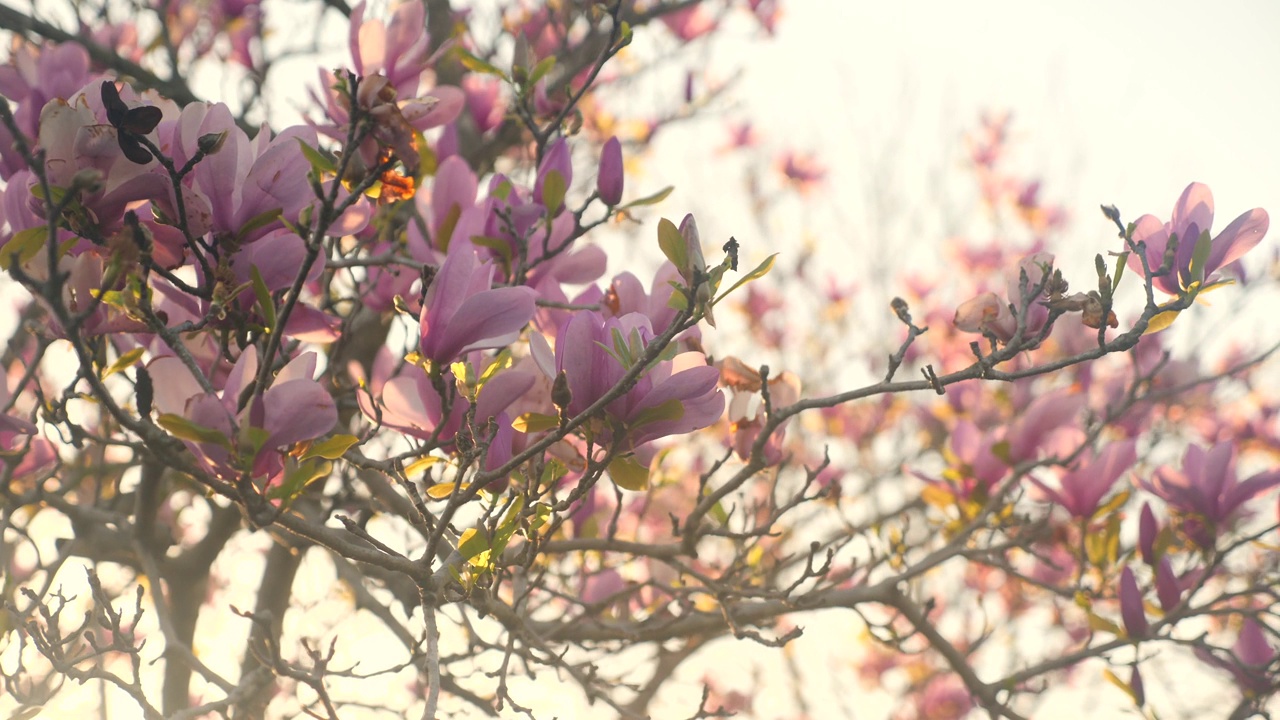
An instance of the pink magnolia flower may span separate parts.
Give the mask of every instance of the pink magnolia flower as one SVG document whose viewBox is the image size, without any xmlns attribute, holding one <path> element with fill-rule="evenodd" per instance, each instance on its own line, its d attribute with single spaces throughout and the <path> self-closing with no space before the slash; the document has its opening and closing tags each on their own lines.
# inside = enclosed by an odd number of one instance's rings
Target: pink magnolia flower
<svg viewBox="0 0 1280 720">
<path fill-rule="evenodd" d="M 1064 475 L 1059 482 L 1060 489 L 1055 490 L 1044 485 L 1040 480 L 1032 478 L 1032 482 L 1047 494 L 1051 500 L 1065 508 L 1076 518 L 1085 519 L 1091 517 L 1097 509 L 1101 500 L 1110 490 L 1122 473 L 1129 469 L 1137 461 L 1135 440 L 1125 440 L 1112 443 L 1099 453 L 1077 463 L 1077 467 Z"/>
<path fill-rule="evenodd" d="M 480 263 L 471 242 L 452 242 L 448 255 L 426 293 L 420 318 L 420 353 L 437 364 L 451 362 L 470 350 L 498 348 L 514 342 L 534 314 L 536 293 L 528 287 L 492 288 L 494 269 L 492 263 Z"/>
<path fill-rule="evenodd" d="M 1018 314 L 1026 304 L 1026 335 L 1032 335 L 1040 331 L 1049 317 L 1049 310 L 1037 301 L 1045 295 L 1043 285 L 1053 265 L 1054 257 L 1051 253 L 1038 252 L 1022 259 L 1017 266 L 1006 274 L 1006 283 L 1008 287 L 1008 303 L 992 292 L 983 293 L 957 308 L 954 323 L 956 328 L 964 332 L 989 333 L 1002 342 L 1009 342 L 1018 331 Z M 1022 277 L 1025 273 L 1027 278 L 1026 291 L 1030 297 L 1023 293 Z"/>
<path fill-rule="evenodd" d="M 380 19 L 366 19 L 367 3 L 362 2 L 352 9 L 350 20 L 349 43 L 355 72 L 363 78 L 381 73 L 392 84 L 398 96 L 408 98 L 417 96 L 422 74 L 429 66 L 428 52 L 431 39 L 426 31 L 425 8 L 421 2 L 410 1 L 398 4 L 394 9 L 389 24 Z"/>
<path fill-rule="evenodd" d="M 87 85 L 91 85 L 96 76 L 91 72 L 88 53 L 80 45 L 69 43 L 41 46 L 23 43 L 13 49 L 8 64 L 0 66 L 0 94 L 16 105 L 14 116 L 16 127 L 32 142 L 37 136 L 40 116 L 45 105 L 55 98 L 70 99 Z M 0 124 L 0 178 L 8 179 L 26 164 L 15 149 L 8 129 Z"/>
<path fill-rule="evenodd" d="M 576 313 L 557 335 L 554 354 L 540 334 L 531 335 L 531 348 L 538 365 L 548 377 L 554 378 L 564 371 L 571 396 L 566 409 L 571 417 L 583 412 L 616 385 L 654 336 L 647 318 L 636 313 L 607 319 L 592 310 Z M 625 427 L 631 449 L 664 436 L 689 433 L 714 423 L 722 414 L 725 403 L 724 394 L 716 388 L 720 371 L 707 365 L 705 356 L 696 352 L 688 352 L 655 364 L 635 382 L 631 389 L 605 406 L 605 415 Z M 602 443 L 611 438 L 613 429 L 609 423 L 592 428 Z"/>
<path fill-rule="evenodd" d="M 1274 674 L 1268 670 L 1276 663 L 1277 651 L 1270 643 L 1260 624 L 1252 618 L 1246 617 L 1243 622 L 1236 641 L 1228 657 L 1224 657 L 1197 649 L 1196 655 L 1206 663 L 1228 671 L 1234 678 L 1238 686 L 1243 692 L 1254 693 L 1266 692 L 1274 688 Z"/>
<path fill-rule="evenodd" d="M 503 84 L 495 78 L 474 74 L 468 74 L 462 80 L 462 88 L 466 96 L 466 106 L 474 121 L 478 130 L 483 133 L 499 126 L 505 117 L 507 107 L 502 95 Z"/>
<path fill-rule="evenodd" d="M 1172 509 L 1186 515 L 1182 527 L 1192 539 L 1203 547 L 1211 547 L 1218 534 L 1228 529 L 1239 514 L 1243 505 L 1259 494 L 1280 484 L 1280 469 L 1260 472 L 1243 481 L 1238 481 L 1235 466 L 1235 448 L 1233 443 L 1225 441 L 1215 445 L 1207 451 L 1196 445 L 1188 446 L 1180 470 L 1167 466 L 1157 469 L 1150 479 L 1139 481 L 1142 487 L 1165 500 Z"/>
<path fill-rule="evenodd" d="M 246 469 L 256 478 L 276 477 L 283 470 L 283 452 L 298 442 L 315 439 L 329 432 L 338 420 L 336 407 L 331 396 L 313 377 L 318 362 L 315 352 L 302 353 L 277 373 L 269 388 L 241 409 L 239 403 L 242 392 L 258 371 L 258 354 L 255 346 L 248 346 L 240 356 L 219 393 L 207 393 L 181 361 L 169 355 L 156 358 L 147 365 L 155 386 L 154 406 L 160 413 L 176 415 L 200 426 L 222 433 L 225 443 L 183 440 L 209 472 L 225 480 L 234 480 Z M 252 427 L 266 432 L 258 440 L 251 437 Z"/>
<path fill-rule="evenodd" d="M 661 20 L 680 40 L 687 42 L 713 32 L 719 24 L 706 8 L 699 4 L 695 4 L 688 7 L 661 15 Z"/>
<path fill-rule="evenodd" d="M 1178 295 L 1196 281 L 1208 285 L 1218 281 L 1213 272 L 1238 259 L 1258 244 L 1269 228 L 1269 217 L 1264 209 L 1255 208 L 1240 215 L 1212 239 L 1208 256 L 1200 276 L 1193 278 L 1191 265 L 1196 246 L 1202 235 L 1209 233 L 1214 216 L 1214 203 L 1212 193 L 1206 185 L 1191 182 L 1178 199 L 1169 222 L 1163 223 L 1153 215 L 1144 215 L 1135 223 L 1132 240 L 1145 243 L 1147 264 L 1154 273 L 1161 266 L 1171 236 L 1177 236 L 1178 245 L 1171 273 L 1154 279 L 1153 285 L 1169 295 Z M 1141 258 L 1131 254 L 1127 261 L 1130 268 L 1142 272 Z"/>
<path fill-rule="evenodd" d="M 359 363 L 350 363 L 348 370 L 359 385 L 357 400 L 363 414 L 374 422 L 423 440 L 434 440 L 442 448 L 450 450 L 468 415 L 471 404 L 460 392 L 445 402 L 426 373 L 415 367 L 406 367 L 401 374 L 391 377 L 393 360 L 389 351 L 383 346 L 375 359 L 371 378 L 367 378 Z M 476 443 L 489 443 L 483 469 L 490 470 L 500 467 L 510 459 L 520 436 L 512 427 L 513 415 L 512 406 L 533 388 L 537 379 L 533 373 L 515 367 L 499 373 L 488 379 L 478 393 L 474 411 Z M 495 434 L 491 437 L 484 434 L 491 418 L 494 423 Z"/>
<path fill-rule="evenodd" d="M 92 83 L 69 100 L 55 99 L 46 104 L 40 115 L 39 144 L 45 152 L 46 173 L 51 184 L 63 188 L 70 187 L 77 176 L 84 177 L 84 173 L 95 173 L 101 179 L 96 188 L 80 194 L 79 200 L 86 212 L 77 220 L 102 235 L 108 235 L 120 227 L 125 210 L 137 201 L 164 196 L 169 186 L 168 180 L 152 170 L 158 166 L 153 161 L 143 166 L 125 157 L 118 140 L 117 131 L 109 122 L 106 109 L 102 103 L 101 83 Z M 148 92 L 149 104 L 159 107 L 169 118 L 177 115 L 177 106 Z M 129 108 L 142 104 L 127 85 L 119 94 Z M 32 196 L 31 201 L 38 212 L 43 213 L 43 202 Z"/>
</svg>

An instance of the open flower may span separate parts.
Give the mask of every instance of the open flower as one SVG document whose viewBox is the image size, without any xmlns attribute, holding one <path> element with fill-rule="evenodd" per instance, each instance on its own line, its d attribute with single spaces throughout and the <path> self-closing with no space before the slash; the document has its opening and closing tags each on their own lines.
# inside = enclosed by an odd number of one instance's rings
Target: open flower
<svg viewBox="0 0 1280 720">
<path fill-rule="evenodd" d="M 155 387 L 155 407 L 162 415 L 160 424 L 177 427 L 174 422 L 166 423 L 163 415 L 171 415 L 213 432 L 194 440 L 188 432 L 183 440 L 207 471 L 225 480 L 234 480 L 247 468 L 254 477 L 275 477 L 283 468 L 283 452 L 296 443 L 320 437 L 332 429 L 338 418 L 333 398 L 313 379 L 318 357 L 312 352 L 300 354 L 279 371 L 267 390 L 240 409 L 240 395 L 258 371 L 258 354 L 255 346 L 248 346 L 232 369 L 221 392 L 206 393 L 184 363 L 172 356 L 157 357 L 147 365 Z"/>
<path fill-rule="evenodd" d="M 1216 279 L 1213 274 L 1218 269 L 1237 260 L 1260 242 L 1269 228 L 1268 212 L 1258 207 L 1240 215 L 1210 241 L 1208 254 L 1203 267 L 1193 270 L 1192 266 L 1196 248 L 1203 235 L 1207 237 L 1214 217 L 1214 202 L 1210 188 L 1200 183 L 1191 183 L 1177 200 L 1170 222 L 1163 223 L 1153 215 L 1143 215 L 1135 224 L 1132 238 L 1134 242 L 1145 242 L 1147 264 L 1152 272 L 1161 267 L 1171 236 L 1177 236 L 1178 245 L 1171 273 L 1153 279 L 1153 285 L 1165 293 L 1177 295 L 1194 283 L 1212 284 Z M 1131 269 L 1142 273 L 1142 261 L 1137 255 L 1130 255 L 1127 262 Z"/>
<path fill-rule="evenodd" d="M 1037 480 L 1031 480 L 1050 497 L 1052 501 L 1062 506 L 1075 517 L 1081 519 L 1091 517 L 1097 509 L 1102 498 L 1107 494 L 1121 474 L 1136 462 L 1135 443 L 1132 439 L 1113 443 L 1093 457 L 1078 464 L 1077 468 L 1064 475 L 1060 481 L 1060 489 L 1054 490 Z"/>
<path fill-rule="evenodd" d="M 610 391 L 640 357 L 653 334 L 647 317 L 635 313 L 608 319 L 593 311 L 583 311 L 575 315 L 557 334 L 554 358 L 545 340 L 538 334 L 531 335 L 531 348 L 538 365 L 548 377 L 555 378 L 563 371 L 570 397 L 565 405 L 570 416 L 581 413 Z M 635 382 L 631 389 L 605 406 L 606 416 L 627 429 L 629 445 L 633 448 L 661 437 L 692 432 L 714 423 L 724 411 L 724 394 L 716 388 L 720 373 L 715 367 L 708 366 L 704 354 L 687 352 L 655 364 Z M 594 429 L 602 443 L 612 437 L 613 426 L 602 424 Z"/>
<path fill-rule="evenodd" d="M 420 353 L 436 363 L 447 363 L 472 350 L 498 348 L 513 342 L 535 313 L 536 292 L 526 287 L 492 288 L 494 269 L 493 264 L 480 262 L 471 243 L 455 241 L 426 294 L 420 319 Z"/>
<path fill-rule="evenodd" d="M 1192 539 L 1203 547 L 1211 546 L 1217 534 L 1227 529 L 1245 503 L 1257 495 L 1280 484 L 1280 469 L 1261 472 L 1243 481 L 1238 481 L 1235 466 L 1235 449 L 1231 442 L 1220 442 L 1207 451 L 1196 445 L 1188 446 L 1180 470 L 1167 466 L 1158 468 L 1150 480 L 1142 480 L 1139 485 L 1164 499 L 1172 509 L 1184 515 L 1183 529 Z"/>
</svg>

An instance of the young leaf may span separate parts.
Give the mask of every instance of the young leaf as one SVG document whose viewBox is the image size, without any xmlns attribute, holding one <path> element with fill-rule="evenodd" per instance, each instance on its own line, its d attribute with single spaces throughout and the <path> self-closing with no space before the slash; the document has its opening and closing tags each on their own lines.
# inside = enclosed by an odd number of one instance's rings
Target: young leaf
<svg viewBox="0 0 1280 720">
<path fill-rule="evenodd" d="M 685 241 L 675 224 L 663 217 L 659 222 L 658 229 L 659 247 L 670 262 L 683 273 L 689 262 Z"/>
<path fill-rule="evenodd" d="M 17 253 L 17 264 L 23 265 L 35 257 L 45 246 L 45 241 L 48 236 L 46 225 L 41 225 L 17 232 L 0 248 L 0 266 L 7 270 L 11 270 L 13 266 L 13 255 Z"/>
<path fill-rule="evenodd" d="M 1197 240 L 1194 249 L 1190 266 L 1190 278 L 1192 283 L 1202 283 L 1205 278 L 1205 267 L 1208 261 L 1211 251 L 1211 240 L 1208 231 L 1203 231 Z"/>
<path fill-rule="evenodd" d="M 560 210 L 563 205 L 567 191 L 567 187 L 563 174 L 557 170 L 551 170 L 546 173 L 542 187 L 542 204 L 546 207 L 549 214 L 554 215 Z"/>
<path fill-rule="evenodd" d="M 627 490 L 638 491 L 648 490 L 649 484 L 649 475 L 648 468 L 640 464 L 633 455 L 617 456 L 609 464 L 608 471 L 613 481 L 617 486 Z"/>
<path fill-rule="evenodd" d="M 112 375 L 122 371 L 130 367 L 135 364 L 145 351 L 145 348 L 139 347 L 128 351 L 117 358 L 117 360 L 104 370 L 101 376 L 104 380 Z"/>
<path fill-rule="evenodd" d="M 654 205 L 666 199 L 674 190 L 674 186 L 669 186 L 651 195 L 632 201 L 617 208 L 620 211 L 635 207 Z"/>
<path fill-rule="evenodd" d="M 277 317 L 274 302 L 262 276 L 257 266 L 253 264 L 250 268 L 252 284 L 255 295 L 264 317 L 267 333 L 273 333 L 276 329 Z"/>
<path fill-rule="evenodd" d="M 770 271 L 773 266 L 778 253 L 774 253 L 768 257 L 755 268 L 741 278 L 731 287 L 719 296 L 714 302 L 717 303 L 743 285 L 747 283 L 763 277 Z"/>
<path fill-rule="evenodd" d="M 296 138 L 298 143 L 305 158 L 307 160 L 318 177 L 322 177 L 327 174 L 331 175 L 336 173 L 337 167 L 334 161 L 329 157 L 316 148 L 306 143 L 300 138 Z"/>
<path fill-rule="evenodd" d="M 335 460 L 341 457 L 349 449 L 360 442 L 359 438 L 348 434 L 337 434 L 321 442 L 312 444 L 301 456 L 301 460 L 308 460 L 316 457 L 320 457 L 329 460 Z"/>
<path fill-rule="evenodd" d="M 220 431 L 199 425 L 182 416 L 170 413 L 160 414 L 156 422 L 174 437 L 192 442 L 213 444 L 230 449 L 231 443 L 227 436 Z"/>
</svg>

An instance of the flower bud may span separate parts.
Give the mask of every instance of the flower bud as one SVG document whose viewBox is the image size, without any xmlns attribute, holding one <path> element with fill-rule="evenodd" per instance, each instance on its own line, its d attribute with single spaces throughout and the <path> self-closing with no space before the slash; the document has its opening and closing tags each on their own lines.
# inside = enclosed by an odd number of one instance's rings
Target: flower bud
<svg viewBox="0 0 1280 720">
<path fill-rule="evenodd" d="M 1148 566 L 1155 566 L 1155 542 L 1159 529 L 1158 524 L 1149 503 L 1144 503 L 1141 511 L 1139 523 L 1139 537 L 1138 541 L 1140 553 L 1143 560 Z"/>
<path fill-rule="evenodd" d="M 597 181 L 597 191 L 602 200 L 610 207 L 617 206 L 621 201 L 624 184 L 624 174 L 622 150 L 619 140 L 615 137 L 611 137 L 602 148 Z"/>
<path fill-rule="evenodd" d="M 211 155 L 217 153 L 222 147 L 229 133 L 225 130 L 219 133 L 210 133 L 200 136 L 197 141 L 198 150 L 205 155 Z"/>
<path fill-rule="evenodd" d="M 1142 707 L 1145 703 L 1145 692 L 1142 678 L 1137 665 L 1135 664 L 1132 669 L 1131 679 L 1129 685 L 1135 703 L 1138 707 Z"/>
<path fill-rule="evenodd" d="M 1122 571 L 1120 578 L 1119 597 L 1122 620 L 1127 634 L 1132 638 L 1140 638 L 1146 635 L 1148 627 L 1143 606 L 1143 599 L 1132 570 L 1126 566 Z"/>
<path fill-rule="evenodd" d="M 1181 601 L 1181 590 L 1177 578 L 1172 569 L 1170 560 L 1166 557 L 1161 560 L 1156 572 L 1155 582 L 1156 592 L 1162 608 L 1166 613 L 1172 611 Z"/>
</svg>

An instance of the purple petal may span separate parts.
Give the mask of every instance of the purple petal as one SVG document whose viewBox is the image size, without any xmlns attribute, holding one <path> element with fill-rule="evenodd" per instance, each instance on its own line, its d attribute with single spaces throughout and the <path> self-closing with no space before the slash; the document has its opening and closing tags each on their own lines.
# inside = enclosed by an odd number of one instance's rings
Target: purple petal
<svg viewBox="0 0 1280 720">
<path fill-rule="evenodd" d="M 526 287 L 511 287 L 483 291 L 465 299 L 437 341 L 423 347 L 422 353 L 436 362 L 452 361 L 462 354 L 472 350 L 499 347 L 513 341 L 533 316 L 536 309 L 536 292 Z"/>
<path fill-rule="evenodd" d="M 338 417 L 333 399 L 318 382 L 308 379 L 300 379 L 275 384 L 264 393 L 263 399 L 265 407 L 265 428 L 270 434 L 263 447 L 270 448 L 288 447 L 299 441 L 314 439 L 332 430 L 337 421 Z"/>
<path fill-rule="evenodd" d="M 1256 208 L 1241 215 L 1234 220 L 1214 239 L 1206 269 L 1207 274 L 1238 259 L 1261 242 L 1269 227 L 1269 217 L 1266 211 L 1260 208 Z"/>
<path fill-rule="evenodd" d="M 1184 191 L 1175 205 L 1170 223 L 1171 232 L 1178 234 L 1180 249 L 1187 246 L 1195 247 L 1196 237 L 1187 237 L 1190 230 L 1195 229 L 1197 234 L 1211 229 L 1214 213 L 1214 203 L 1212 193 L 1209 187 L 1201 183 L 1193 182 Z"/>
</svg>

